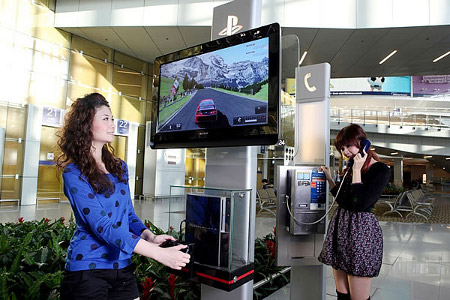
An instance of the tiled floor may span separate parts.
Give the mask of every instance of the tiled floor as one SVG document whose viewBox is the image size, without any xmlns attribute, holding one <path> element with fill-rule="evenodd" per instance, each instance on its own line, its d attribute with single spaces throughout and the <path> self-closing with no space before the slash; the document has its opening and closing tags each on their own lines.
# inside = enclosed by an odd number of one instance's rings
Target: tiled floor
<svg viewBox="0 0 450 300">
<path fill-rule="evenodd" d="M 383 264 L 380 275 L 372 281 L 371 295 L 373 300 L 405 300 L 410 299 L 439 300 L 450 299 L 450 224 L 420 224 L 381 222 L 384 238 L 384 255 Z M 43 204 L 35 206 L 15 207 L 0 206 L 0 223 L 17 222 L 18 218 L 23 216 L 25 220 L 39 220 L 43 218 L 56 219 L 62 216 L 68 219 L 72 213 L 69 203 L 59 203 L 57 204 Z M 163 229 L 168 229 L 169 223 L 174 224 L 183 216 L 175 216 L 170 221 L 167 213 L 168 205 L 166 201 L 139 201 L 134 202 L 136 214 L 143 219 L 147 219 Z M 262 236 L 272 231 L 276 219 L 268 217 L 256 217 L 256 236 Z M 326 299 L 336 299 L 334 282 L 331 269 L 327 267 Z M 289 299 L 289 285 L 266 299 Z M 172 210 L 177 207 L 171 206 Z"/>
</svg>

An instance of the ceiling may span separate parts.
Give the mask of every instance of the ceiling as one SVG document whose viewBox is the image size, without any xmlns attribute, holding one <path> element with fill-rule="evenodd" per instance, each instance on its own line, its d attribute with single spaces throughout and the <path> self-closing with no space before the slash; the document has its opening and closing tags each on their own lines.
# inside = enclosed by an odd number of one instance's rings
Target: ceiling
<svg viewBox="0 0 450 300">
<path fill-rule="evenodd" d="M 429 26 L 398 28 L 355 29 L 291 28 L 283 28 L 283 35 L 293 34 L 299 37 L 301 55 L 306 50 L 308 52 L 302 65 L 308 65 L 326 62 L 331 64 L 332 78 L 386 76 L 437 75 L 450 74 L 450 55 L 435 63 L 431 61 L 450 50 L 450 25 L 445 26 Z M 60 28 L 77 35 L 149 62 L 153 62 L 156 57 L 202 43 L 210 40 L 211 27 L 205 26 L 194 26 L 144 27 L 100 27 Z M 380 61 L 395 49 L 399 51 L 383 64 L 379 65 Z"/>
</svg>

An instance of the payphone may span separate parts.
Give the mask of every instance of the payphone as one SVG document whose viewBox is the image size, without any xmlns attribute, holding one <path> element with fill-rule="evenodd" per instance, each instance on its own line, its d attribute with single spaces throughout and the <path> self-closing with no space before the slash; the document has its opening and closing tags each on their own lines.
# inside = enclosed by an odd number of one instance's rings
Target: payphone
<svg viewBox="0 0 450 300">
<path fill-rule="evenodd" d="M 326 178 L 323 172 L 317 166 L 298 166 L 287 170 L 286 185 L 286 204 L 288 212 L 287 216 L 286 225 L 289 232 L 294 235 L 305 235 L 315 233 L 321 234 L 325 233 L 325 220 L 324 216 L 326 208 Z"/>
</svg>

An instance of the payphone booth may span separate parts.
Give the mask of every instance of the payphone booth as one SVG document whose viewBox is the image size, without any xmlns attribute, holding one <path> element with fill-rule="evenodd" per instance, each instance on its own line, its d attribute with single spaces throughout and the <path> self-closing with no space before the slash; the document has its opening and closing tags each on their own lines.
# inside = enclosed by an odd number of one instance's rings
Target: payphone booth
<svg viewBox="0 0 450 300">
<path fill-rule="evenodd" d="M 296 110 L 295 133 L 295 153 L 293 166 L 279 166 L 277 172 L 278 195 L 277 202 L 277 232 L 276 241 L 277 249 L 276 254 L 277 266 L 291 266 L 291 299 L 325 299 L 325 290 L 326 276 L 323 265 L 317 259 L 322 249 L 324 240 L 327 221 L 327 215 L 330 209 L 328 205 L 328 189 L 325 176 L 320 167 L 329 165 L 330 138 L 329 121 L 329 91 L 330 65 L 326 63 L 296 68 Z"/>
</svg>

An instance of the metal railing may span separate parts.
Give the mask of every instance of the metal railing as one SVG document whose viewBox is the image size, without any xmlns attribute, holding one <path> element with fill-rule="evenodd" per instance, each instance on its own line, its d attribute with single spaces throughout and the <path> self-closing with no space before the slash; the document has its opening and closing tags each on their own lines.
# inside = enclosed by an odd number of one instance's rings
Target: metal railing
<svg viewBox="0 0 450 300">
<path fill-rule="evenodd" d="M 406 111 L 398 109 L 376 110 L 351 109 L 331 108 L 330 120 L 339 123 L 343 122 L 348 123 L 356 123 L 366 125 L 372 124 L 373 125 L 379 125 L 381 124 L 390 126 L 395 125 L 402 127 L 405 126 L 411 126 L 414 130 L 416 127 L 423 128 L 426 130 L 431 129 L 435 129 L 439 131 L 443 129 L 450 129 L 450 115 L 419 112 Z"/>
</svg>

